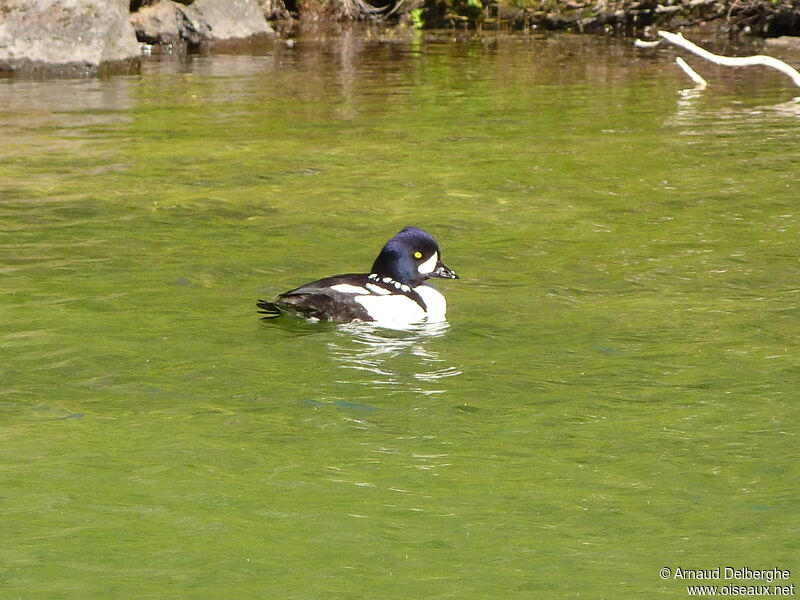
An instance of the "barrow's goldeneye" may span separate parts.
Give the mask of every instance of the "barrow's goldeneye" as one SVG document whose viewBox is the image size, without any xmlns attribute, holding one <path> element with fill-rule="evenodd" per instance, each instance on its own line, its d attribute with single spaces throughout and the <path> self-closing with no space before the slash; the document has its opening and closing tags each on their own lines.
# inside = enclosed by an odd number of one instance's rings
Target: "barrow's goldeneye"
<svg viewBox="0 0 800 600">
<path fill-rule="evenodd" d="M 438 244 L 430 234 L 416 227 L 405 227 L 387 242 L 374 262 L 369 273 L 359 274 L 344 274 L 320 279 L 279 295 L 275 301 L 259 300 L 257 304 L 265 318 L 276 317 L 285 312 L 313 319 L 337 322 L 374 322 L 379 325 L 400 326 L 426 321 L 443 321 L 446 313 L 446 302 L 444 296 L 425 281 L 432 278 L 458 279 L 458 275 L 442 263 Z"/>
</svg>

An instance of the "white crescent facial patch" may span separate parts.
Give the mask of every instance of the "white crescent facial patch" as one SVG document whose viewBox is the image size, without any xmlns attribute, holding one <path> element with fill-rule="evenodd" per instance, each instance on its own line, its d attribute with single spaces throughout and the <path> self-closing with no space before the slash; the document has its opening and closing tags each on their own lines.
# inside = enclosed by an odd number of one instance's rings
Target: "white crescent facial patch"
<svg viewBox="0 0 800 600">
<path fill-rule="evenodd" d="M 439 255 L 436 251 L 429 259 L 422 263 L 418 266 L 418 270 L 420 274 L 427 275 L 434 271 L 439 260 Z"/>
</svg>

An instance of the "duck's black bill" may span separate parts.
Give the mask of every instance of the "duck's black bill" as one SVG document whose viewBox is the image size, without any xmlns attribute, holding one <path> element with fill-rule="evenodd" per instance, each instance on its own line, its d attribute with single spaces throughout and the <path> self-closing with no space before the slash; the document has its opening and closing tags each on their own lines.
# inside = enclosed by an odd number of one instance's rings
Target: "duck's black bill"
<svg viewBox="0 0 800 600">
<path fill-rule="evenodd" d="M 448 279 L 459 279 L 457 273 L 446 266 L 443 263 L 439 262 L 434 270 L 430 274 L 431 277 L 443 278 Z"/>
</svg>

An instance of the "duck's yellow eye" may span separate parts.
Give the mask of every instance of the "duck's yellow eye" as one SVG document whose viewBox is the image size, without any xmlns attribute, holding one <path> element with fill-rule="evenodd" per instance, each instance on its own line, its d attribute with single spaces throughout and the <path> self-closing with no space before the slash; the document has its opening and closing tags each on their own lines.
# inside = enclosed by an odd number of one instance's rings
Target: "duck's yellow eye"
<svg viewBox="0 0 800 600">
<path fill-rule="evenodd" d="M 423 255 L 422 254 L 421 252 L 417 251 L 414 253 L 414 257 L 417 259 L 421 259 Z"/>
</svg>

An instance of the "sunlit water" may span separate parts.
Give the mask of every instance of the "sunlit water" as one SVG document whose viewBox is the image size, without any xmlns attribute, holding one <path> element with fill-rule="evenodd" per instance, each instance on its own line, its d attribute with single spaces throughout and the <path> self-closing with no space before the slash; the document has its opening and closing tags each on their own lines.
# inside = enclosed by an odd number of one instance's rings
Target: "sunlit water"
<svg viewBox="0 0 800 600">
<path fill-rule="evenodd" d="M 798 145 L 800 118 L 795 89 L 780 74 L 696 66 L 712 84 L 704 93 L 693 91 L 668 50 L 634 51 L 629 40 L 523 35 L 476 38 L 431 37 L 299 39 L 295 47 L 147 63 L 140 76 L 48 82 L 0 81 L 0 499 L 0 594 L 1 598 L 685 598 L 685 583 L 660 578 L 660 568 L 780 567 L 800 576 L 798 352 L 800 305 Z M 449 324 L 411 331 L 258 319 L 254 302 L 324 275 L 366 270 L 387 238 L 409 223 L 432 231 L 461 280 L 437 284 L 449 300 Z"/>
</svg>

